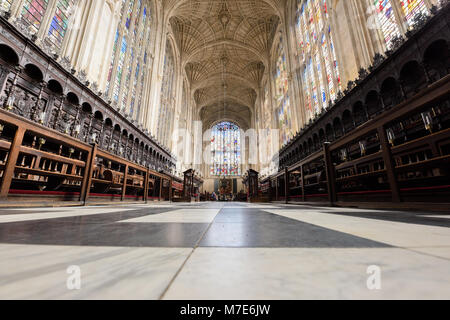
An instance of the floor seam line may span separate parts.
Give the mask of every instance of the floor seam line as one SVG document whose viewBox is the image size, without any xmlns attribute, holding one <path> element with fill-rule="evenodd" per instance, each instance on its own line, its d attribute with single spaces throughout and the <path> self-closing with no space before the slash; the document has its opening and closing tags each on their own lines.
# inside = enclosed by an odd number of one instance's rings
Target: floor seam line
<svg viewBox="0 0 450 320">
<path fill-rule="evenodd" d="M 425 252 L 417 251 L 411 248 L 405 247 L 397 247 L 411 252 L 413 252 L 419 254 L 424 255 L 435 258 L 442 259 L 440 260 L 450 261 L 450 258 L 446 258 L 444 257 L 431 254 Z M 428 247 L 431 248 L 433 247 Z"/>
<path fill-rule="evenodd" d="M 159 300 L 163 300 L 168 291 L 178 276 L 181 272 L 188 261 L 195 251 L 196 250 L 208 231 L 209 231 L 217 216 L 222 212 L 223 208 L 223 206 L 219 211 L 216 216 L 209 225 L 203 233 L 197 242 L 194 246 L 192 250 L 186 258 L 182 265 L 180 267 L 175 274 L 171 280 L 168 285 L 158 299 Z"/>
</svg>

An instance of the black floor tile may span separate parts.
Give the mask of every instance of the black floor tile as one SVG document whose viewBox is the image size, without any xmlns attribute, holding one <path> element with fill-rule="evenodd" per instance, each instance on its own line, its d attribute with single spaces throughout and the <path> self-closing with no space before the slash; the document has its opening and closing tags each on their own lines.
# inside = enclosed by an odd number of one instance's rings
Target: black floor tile
<svg viewBox="0 0 450 320">
<path fill-rule="evenodd" d="M 200 244 L 201 247 L 256 247 L 279 248 L 287 247 L 310 248 L 356 248 L 379 247 L 389 247 L 389 245 L 340 232 L 305 223 L 262 211 L 253 210 L 252 213 L 247 213 L 247 210 L 237 211 L 224 209 L 221 213 L 215 220 Z"/>
</svg>

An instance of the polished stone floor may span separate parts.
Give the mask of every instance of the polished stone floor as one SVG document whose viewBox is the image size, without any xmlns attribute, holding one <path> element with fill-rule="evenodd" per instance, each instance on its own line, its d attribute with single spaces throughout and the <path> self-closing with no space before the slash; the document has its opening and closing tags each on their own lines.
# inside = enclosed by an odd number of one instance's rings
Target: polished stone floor
<svg viewBox="0 0 450 320">
<path fill-rule="evenodd" d="M 216 203 L 187 204 L 161 204 L 67 208 L 0 209 L 0 299 L 290 299 L 450 299 L 450 215 L 421 212 L 400 212 L 272 204 Z M 74 291 L 66 285 L 72 274 L 67 269 L 73 266 L 77 267 L 81 288 Z M 367 286 L 375 279 L 380 287 Z M 378 273 L 368 273 L 374 265 Z"/>
</svg>

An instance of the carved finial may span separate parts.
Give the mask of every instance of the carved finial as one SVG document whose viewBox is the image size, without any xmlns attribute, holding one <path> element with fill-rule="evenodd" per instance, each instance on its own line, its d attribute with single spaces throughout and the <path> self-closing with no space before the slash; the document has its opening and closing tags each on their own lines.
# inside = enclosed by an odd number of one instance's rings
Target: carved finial
<svg viewBox="0 0 450 320">
<path fill-rule="evenodd" d="M 222 3 L 222 7 L 220 12 L 219 13 L 218 17 L 224 29 L 226 28 L 229 23 L 231 19 L 231 15 L 229 11 L 225 1 Z"/>
</svg>

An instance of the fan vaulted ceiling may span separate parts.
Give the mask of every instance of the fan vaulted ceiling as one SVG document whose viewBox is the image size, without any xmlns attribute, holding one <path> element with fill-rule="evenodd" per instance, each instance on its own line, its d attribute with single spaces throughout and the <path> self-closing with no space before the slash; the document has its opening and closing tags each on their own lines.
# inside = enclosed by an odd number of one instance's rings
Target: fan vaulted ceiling
<svg viewBox="0 0 450 320">
<path fill-rule="evenodd" d="M 163 0 L 164 7 L 169 16 L 170 26 L 181 55 L 182 63 L 191 86 L 191 93 L 197 105 L 200 117 L 206 127 L 221 119 L 233 120 L 242 126 L 247 128 L 251 126 L 251 118 L 261 80 L 268 66 L 269 54 L 275 32 L 280 20 L 278 13 L 285 0 Z"/>
</svg>

